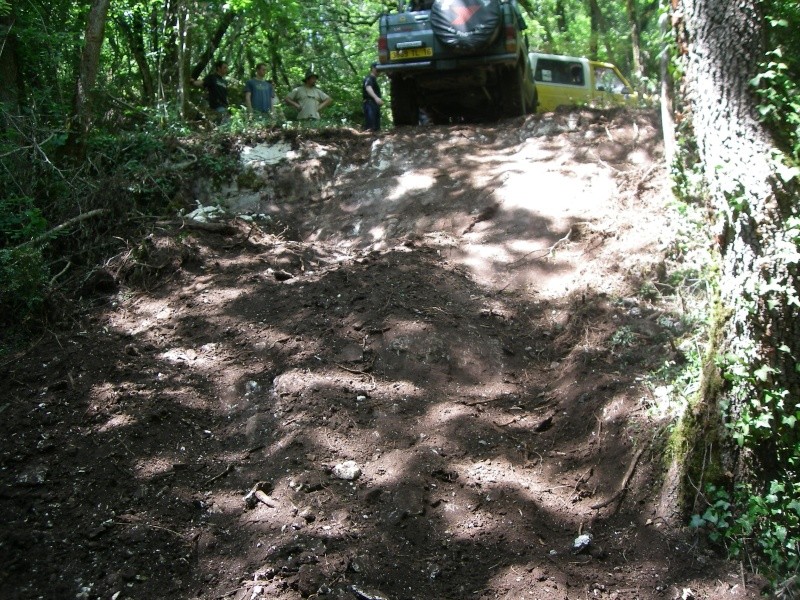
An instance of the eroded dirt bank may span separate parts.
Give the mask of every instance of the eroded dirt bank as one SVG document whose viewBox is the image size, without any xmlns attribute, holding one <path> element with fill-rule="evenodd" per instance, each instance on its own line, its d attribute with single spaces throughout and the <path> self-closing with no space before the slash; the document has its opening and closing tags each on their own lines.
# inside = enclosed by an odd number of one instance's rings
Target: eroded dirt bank
<svg viewBox="0 0 800 600">
<path fill-rule="evenodd" d="M 668 359 L 681 359 L 675 345 L 689 324 L 661 285 L 678 259 L 670 253 L 676 235 L 656 122 L 650 113 L 584 113 L 576 123 L 565 114 L 496 124 L 397 130 L 375 138 L 346 131 L 294 137 L 288 161 L 259 163 L 225 190 L 200 186 L 191 193 L 209 200 L 226 194 L 228 203 L 269 217 L 252 222 L 236 219 L 216 233 L 167 223 L 107 265 L 117 289 L 94 290 L 93 304 L 67 325 L 3 367 L 0 469 L 0 589 L 4 598 L 201 599 L 307 598 L 414 599 L 756 598 L 759 583 L 703 548 L 681 525 L 663 481 L 665 425 L 650 415 L 645 375 Z M 277 140 L 240 140 L 240 150 Z"/>
</svg>

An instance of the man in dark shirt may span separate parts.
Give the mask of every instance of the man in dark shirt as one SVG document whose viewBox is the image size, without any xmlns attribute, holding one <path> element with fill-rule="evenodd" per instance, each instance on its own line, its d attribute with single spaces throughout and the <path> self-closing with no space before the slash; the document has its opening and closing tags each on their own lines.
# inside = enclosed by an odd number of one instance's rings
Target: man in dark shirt
<svg viewBox="0 0 800 600">
<path fill-rule="evenodd" d="M 365 77 L 362 86 L 363 108 L 365 119 L 365 129 L 377 133 L 380 129 L 380 108 L 383 104 L 382 96 L 377 80 L 378 73 L 377 64 L 372 62 L 369 75 Z"/>
<path fill-rule="evenodd" d="M 225 121 L 228 115 L 227 82 L 225 77 L 228 72 L 228 64 L 224 61 L 217 61 L 214 66 L 214 72 L 208 74 L 202 81 L 193 79 L 189 81 L 196 87 L 203 87 L 207 90 L 209 105 L 212 110 L 219 115 L 222 121 Z"/>
</svg>

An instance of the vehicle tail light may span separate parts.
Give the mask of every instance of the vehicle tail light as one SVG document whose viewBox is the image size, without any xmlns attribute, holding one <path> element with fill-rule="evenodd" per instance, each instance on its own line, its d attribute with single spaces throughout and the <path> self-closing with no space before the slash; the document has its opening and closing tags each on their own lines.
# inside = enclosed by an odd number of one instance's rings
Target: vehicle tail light
<svg viewBox="0 0 800 600">
<path fill-rule="evenodd" d="M 383 64 L 388 62 L 388 42 L 386 36 L 380 36 L 378 40 L 378 56 L 379 62 Z"/>
<path fill-rule="evenodd" d="M 505 47 L 507 52 L 512 53 L 516 53 L 518 49 L 517 41 L 516 30 L 514 25 L 507 25 L 505 29 Z"/>
</svg>

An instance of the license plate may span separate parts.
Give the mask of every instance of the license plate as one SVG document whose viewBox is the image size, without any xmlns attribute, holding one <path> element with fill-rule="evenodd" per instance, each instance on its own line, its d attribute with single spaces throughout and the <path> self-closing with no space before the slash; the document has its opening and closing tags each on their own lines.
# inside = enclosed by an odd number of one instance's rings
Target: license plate
<svg viewBox="0 0 800 600">
<path fill-rule="evenodd" d="M 433 54 L 432 48 L 427 47 L 425 48 L 412 48 L 393 51 L 390 52 L 390 60 L 398 60 L 414 58 L 422 58 L 431 57 Z"/>
</svg>

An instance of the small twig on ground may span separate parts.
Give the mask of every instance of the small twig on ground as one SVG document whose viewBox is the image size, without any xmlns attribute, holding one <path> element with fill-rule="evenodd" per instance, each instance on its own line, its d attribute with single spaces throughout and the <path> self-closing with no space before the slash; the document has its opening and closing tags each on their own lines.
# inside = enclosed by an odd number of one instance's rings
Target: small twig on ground
<svg viewBox="0 0 800 600">
<path fill-rule="evenodd" d="M 368 364 L 365 368 L 360 370 L 358 369 L 352 369 L 345 366 L 337 362 L 332 363 L 341 369 L 354 374 L 369 375 L 369 371 L 373 368 L 374 364 L 374 358 L 373 361 Z"/>
<path fill-rule="evenodd" d="M 630 479 L 635 469 L 635 467 L 638 461 L 645 449 L 643 446 L 633 457 L 627 471 L 624 476 L 620 486 L 616 493 L 613 494 L 609 499 L 591 506 L 592 509 L 597 510 L 606 507 L 614 502 L 623 495 L 627 488 Z"/>
<path fill-rule="evenodd" d="M 184 535 L 179 532 L 173 530 L 162 526 L 156 525 L 151 524 L 143 522 L 136 522 L 132 523 L 126 522 L 114 521 L 113 524 L 116 525 L 127 526 L 136 525 L 140 525 L 154 529 L 161 530 L 171 533 L 183 539 Z"/>
<path fill-rule="evenodd" d="M 230 473 L 234 468 L 232 464 L 226 466 L 224 471 L 217 475 L 208 479 L 205 483 L 206 486 L 220 479 Z"/>
<path fill-rule="evenodd" d="M 639 195 L 643 192 L 645 183 L 647 182 L 651 174 L 656 168 L 659 165 L 654 164 L 642 175 L 636 187 L 637 195 Z"/>
<path fill-rule="evenodd" d="M 71 261 L 68 261 L 65 267 L 58 273 L 52 277 L 49 283 L 48 287 L 52 289 L 57 279 L 61 277 L 72 265 Z"/>
<path fill-rule="evenodd" d="M 476 406 L 493 402 L 499 399 L 500 398 L 491 398 L 489 399 L 479 400 L 471 402 L 464 401 L 460 403 L 466 406 Z"/>
<path fill-rule="evenodd" d="M 495 421 L 494 424 L 499 427 L 505 427 L 512 424 L 525 419 L 526 418 L 531 415 L 521 415 L 516 417 L 505 423 L 499 423 Z"/>
<path fill-rule="evenodd" d="M 595 413 L 595 417 L 598 423 L 598 428 L 597 437 L 598 443 L 601 443 L 602 427 L 602 419 L 596 414 Z"/>
<path fill-rule="evenodd" d="M 740 574 L 742 582 L 743 589 L 746 593 L 747 589 L 746 580 L 743 562 L 741 560 L 740 563 Z"/>
<path fill-rule="evenodd" d="M 214 233 L 218 233 L 224 235 L 233 235 L 239 232 L 236 227 L 227 222 L 206 222 L 186 218 L 188 219 L 175 220 L 157 221 L 154 225 L 160 227 L 177 226 Z"/>
<path fill-rule="evenodd" d="M 577 493 L 580 485 L 584 483 L 587 483 L 593 474 L 594 467 L 590 467 L 586 473 L 580 477 L 576 483 L 573 491 Z M 579 536 L 580 534 L 580 528 L 579 530 Z M 581 526 L 582 529 L 582 523 Z"/>
<path fill-rule="evenodd" d="M 540 256 L 536 258 L 552 257 L 557 247 L 562 244 L 568 242 L 572 233 L 572 228 L 570 228 L 566 235 L 557 241 L 548 248 L 532 250 L 521 257 L 519 259 L 508 264 L 507 267 L 512 267 L 526 259 L 532 254 L 536 252 L 545 252 Z"/>
<path fill-rule="evenodd" d="M 602 165 L 604 167 L 612 171 L 619 172 L 619 169 L 617 169 L 604 161 L 594 152 L 592 152 L 592 154 L 598 163 Z"/>
</svg>

